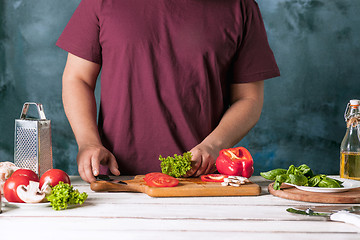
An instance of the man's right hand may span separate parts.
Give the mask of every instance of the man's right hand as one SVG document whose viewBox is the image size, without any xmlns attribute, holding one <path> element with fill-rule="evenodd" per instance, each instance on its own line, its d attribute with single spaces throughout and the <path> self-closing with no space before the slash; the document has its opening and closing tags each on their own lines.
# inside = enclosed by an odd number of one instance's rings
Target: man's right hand
<svg viewBox="0 0 360 240">
<path fill-rule="evenodd" d="M 98 131 L 97 122 L 97 112 L 96 101 L 94 93 L 97 79 L 101 68 L 99 64 L 92 62 L 69 53 L 63 76 L 63 84 L 62 93 L 64 108 L 67 117 L 74 133 L 79 148 L 79 152 L 77 157 L 78 169 L 80 175 L 83 180 L 88 182 L 92 182 L 96 180 L 95 178 L 99 173 L 100 164 L 109 166 L 110 171 L 115 175 L 120 174 L 116 160 L 112 153 L 107 150 L 102 144 Z"/>
<path fill-rule="evenodd" d="M 77 157 L 78 170 L 80 175 L 83 180 L 90 183 L 96 180 L 95 176 L 99 175 L 100 164 L 108 166 L 112 174 L 116 175 L 120 175 L 120 171 L 118 169 L 118 165 L 116 159 L 113 154 L 101 145 L 87 145 L 79 148 L 79 151 Z"/>
</svg>

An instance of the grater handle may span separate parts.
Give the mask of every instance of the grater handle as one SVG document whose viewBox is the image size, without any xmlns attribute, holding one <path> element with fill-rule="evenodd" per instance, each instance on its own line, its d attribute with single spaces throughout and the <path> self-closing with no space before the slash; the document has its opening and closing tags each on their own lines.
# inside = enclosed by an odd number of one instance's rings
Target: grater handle
<svg viewBox="0 0 360 240">
<path fill-rule="evenodd" d="M 23 106 L 21 116 L 20 114 L 20 119 L 25 119 L 30 105 L 36 105 L 39 115 L 40 119 L 42 120 L 46 120 L 46 117 L 44 112 L 43 105 L 39 103 L 31 102 L 25 102 Z"/>
</svg>

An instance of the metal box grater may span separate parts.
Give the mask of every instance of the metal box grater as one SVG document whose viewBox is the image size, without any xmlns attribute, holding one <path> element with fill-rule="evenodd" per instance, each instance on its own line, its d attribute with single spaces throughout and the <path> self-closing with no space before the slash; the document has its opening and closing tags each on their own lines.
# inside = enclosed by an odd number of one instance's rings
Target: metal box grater
<svg viewBox="0 0 360 240">
<path fill-rule="evenodd" d="M 15 120 L 15 129 L 14 152 L 14 161 L 15 165 L 21 168 L 31 169 L 40 176 L 46 171 L 53 167 L 52 156 L 51 124 L 51 121 L 46 119 L 42 104 L 30 102 L 25 102 L 22 111 L 20 118 Z M 40 119 L 27 118 L 27 113 L 30 105 L 36 105 Z"/>
</svg>

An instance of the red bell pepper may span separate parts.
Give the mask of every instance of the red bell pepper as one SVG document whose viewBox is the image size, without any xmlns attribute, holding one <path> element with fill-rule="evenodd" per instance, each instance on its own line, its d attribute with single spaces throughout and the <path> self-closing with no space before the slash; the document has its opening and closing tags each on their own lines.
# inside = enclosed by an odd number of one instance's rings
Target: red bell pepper
<svg viewBox="0 0 360 240">
<path fill-rule="evenodd" d="M 246 148 L 242 147 L 237 147 L 235 148 L 224 149 L 219 152 L 219 155 L 216 161 L 216 167 L 219 173 L 226 175 L 237 176 L 242 176 L 248 178 L 253 174 L 254 170 L 252 157 L 250 153 Z"/>
<path fill-rule="evenodd" d="M 225 180 L 223 179 L 228 177 L 227 175 L 219 174 L 208 174 L 206 175 L 201 175 L 201 180 L 207 182 L 222 182 Z"/>
</svg>

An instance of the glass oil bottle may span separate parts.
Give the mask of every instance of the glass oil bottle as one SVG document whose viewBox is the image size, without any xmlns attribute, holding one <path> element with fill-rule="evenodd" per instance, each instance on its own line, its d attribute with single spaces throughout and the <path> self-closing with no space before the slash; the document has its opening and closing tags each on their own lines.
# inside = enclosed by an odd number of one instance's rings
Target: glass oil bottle
<svg viewBox="0 0 360 240">
<path fill-rule="evenodd" d="M 340 177 L 349 179 L 360 180 L 360 106 L 360 100 L 350 100 L 350 101 L 346 108 L 344 116 L 347 123 L 347 130 L 340 147 Z"/>
</svg>

